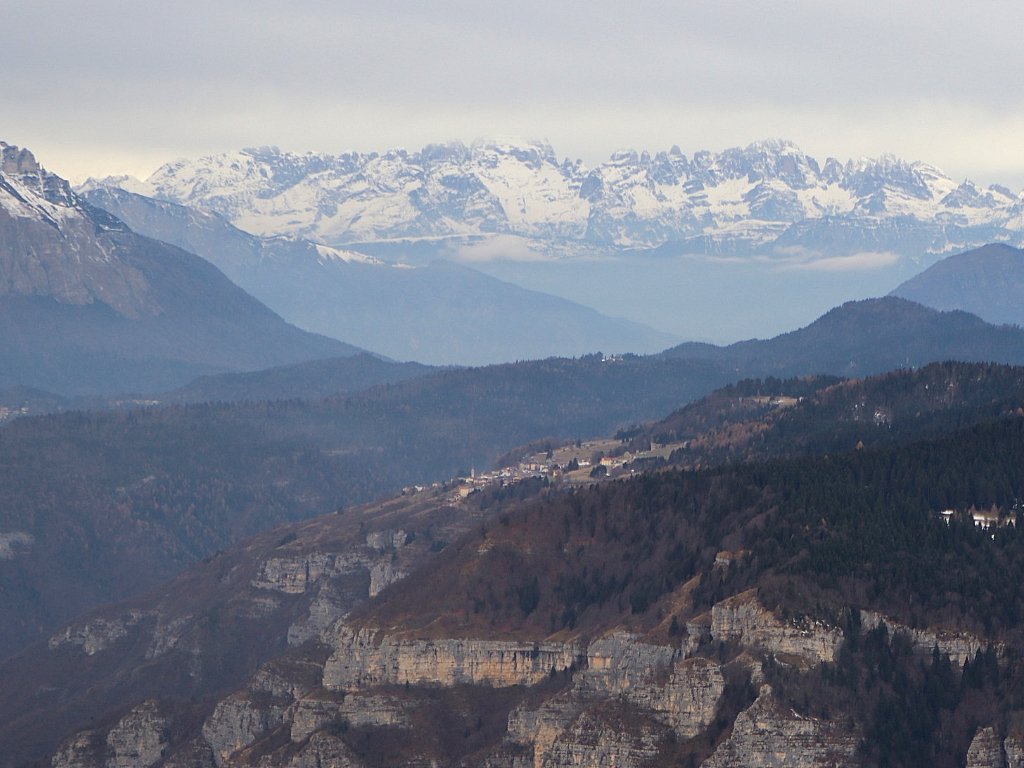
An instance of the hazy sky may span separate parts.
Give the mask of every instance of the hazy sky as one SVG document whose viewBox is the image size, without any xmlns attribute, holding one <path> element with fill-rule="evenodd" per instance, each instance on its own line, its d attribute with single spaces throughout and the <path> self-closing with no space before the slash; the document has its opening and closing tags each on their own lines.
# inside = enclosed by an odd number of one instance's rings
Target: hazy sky
<svg viewBox="0 0 1024 768">
<path fill-rule="evenodd" d="M 521 135 L 550 139 L 558 154 L 597 164 L 618 148 L 716 150 L 768 137 L 790 138 L 819 159 L 892 153 L 933 163 L 954 177 L 1024 188 L 1024 3 L 942 1 L 785 2 L 608 2 L 412 0 L 366 2 L 299 0 L 180 0 L 176 2 L 0 0 L 4 39 L 0 51 L 2 140 L 32 148 L 46 166 L 73 178 L 127 172 L 144 177 L 166 160 L 268 143 L 297 151 L 375 150 L 492 135 Z"/>
</svg>

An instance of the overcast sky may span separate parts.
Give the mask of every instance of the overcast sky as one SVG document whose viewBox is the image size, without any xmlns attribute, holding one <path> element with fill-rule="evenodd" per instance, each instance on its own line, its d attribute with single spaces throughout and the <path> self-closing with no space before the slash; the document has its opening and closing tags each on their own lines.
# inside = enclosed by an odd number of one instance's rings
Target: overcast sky
<svg viewBox="0 0 1024 768">
<path fill-rule="evenodd" d="M 718 150 L 768 137 L 790 138 L 817 158 L 873 156 L 886 151 L 935 164 L 954 177 L 1024 189 L 1024 2 L 883 1 L 695 2 L 521 0 L 498 4 L 475 0 L 409 0 L 368 2 L 299 0 L 180 0 L 176 2 L 0 0 L 0 20 L 6 33 L 0 51 L 2 140 L 31 148 L 46 166 L 73 179 L 126 172 L 145 177 L 164 161 L 267 143 L 298 151 L 417 149 L 429 142 L 502 135 L 548 138 L 558 154 L 597 164 L 617 148 Z"/>
</svg>

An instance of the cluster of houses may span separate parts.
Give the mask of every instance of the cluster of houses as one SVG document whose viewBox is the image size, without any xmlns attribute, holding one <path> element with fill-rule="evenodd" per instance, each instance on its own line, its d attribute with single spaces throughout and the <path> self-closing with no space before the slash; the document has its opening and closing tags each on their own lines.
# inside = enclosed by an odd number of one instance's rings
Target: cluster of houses
<svg viewBox="0 0 1024 768">
<path fill-rule="evenodd" d="M 604 440 L 577 444 L 530 456 L 513 465 L 481 473 L 471 471 L 468 476 L 454 480 L 455 488 L 453 499 L 466 498 L 476 490 L 496 484 L 507 485 L 528 479 L 541 477 L 568 483 L 589 483 L 595 479 L 620 477 L 655 468 L 666 463 L 676 445 L 652 445 L 650 450 L 633 452 L 622 450 L 621 444 Z"/>
</svg>

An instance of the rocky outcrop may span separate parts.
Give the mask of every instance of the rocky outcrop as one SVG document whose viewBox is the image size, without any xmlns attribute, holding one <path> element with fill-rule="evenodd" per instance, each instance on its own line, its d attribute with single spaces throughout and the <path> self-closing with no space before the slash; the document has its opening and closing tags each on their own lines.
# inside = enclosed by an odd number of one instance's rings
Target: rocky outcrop
<svg viewBox="0 0 1024 768">
<path fill-rule="evenodd" d="M 1006 756 L 1006 768 L 1024 768 L 1024 735 L 1011 733 L 1003 742 L 1003 749 Z"/>
<path fill-rule="evenodd" d="M 380 531 L 374 531 L 367 534 L 366 539 L 367 546 L 377 551 L 391 550 L 395 550 L 405 546 L 412 540 L 412 536 L 402 529 L 393 530 L 388 529 Z"/>
<path fill-rule="evenodd" d="M 216 759 L 210 747 L 199 735 L 174 749 L 173 754 L 166 758 L 160 768 L 217 768 Z"/>
<path fill-rule="evenodd" d="M 704 731 L 714 718 L 726 684 L 719 664 L 700 657 L 683 659 L 680 651 L 669 647 L 647 644 L 628 634 L 616 632 L 595 641 L 589 646 L 587 654 L 588 662 L 586 671 L 577 677 L 577 690 L 595 695 L 608 695 L 621 698 L 652 714 L 660 721 L 668 725 L 682 738 L 691 738 Z"/>
<path fill-rule="evenodd" d="M 388 695 L 369 692 L 356 692 L 345 695 L 342 699 L 313 696 L 298 701 L 291 714 L 291 740 L 298 743 L 328 725 L 335 724 L 353 727 L 405 727 L 409 725 L 406 708 L 401 701 Z"/>
<path fill-rule="evenodd" d="M 358 553 L 335 554 L 331 553 L 314 553 L 303 556 L 269 558 L 263 562 L 258 577 L 252 580 L 252 586 L 259 588 L 273 590 L 287 594 L 302 594 L 315 583 L 325 578 L 357 572 L 369 566 L 369 560 Z"/>
<path fill-rule="evenodd" d="M 321 637 L 335 621 L 344 617 L 357 601 L 357 597 L 346 592 L 332 582 L 324 582 L 318 588 L 316 595 L 310 604 L 307 616 L 291 625 L 288 630 L 287 641 L 290 646 L 297 646 L 311 639 Z"/>
<path fill-rule="evenodd" d="M 580 713 L 584 705 L 578 697 L 566 694 L 549 699 L 536 708 L 518 707 L 510 713 L 507 731 L 507 741 L 519 748 L 517 754 L 507 755 L 504 762 L 516 764 L 516 757 L 522 756 L 528 759 L 527 764 L 536 768 L 541 768 L 555 742 L 569 727 Z"/>
<path fill-rule="evenodd" d="M 494 766 L 600 766 L 609 765 L 632 766 L 648 765 L 658 757 L 661 742 L 670 736 L 684 741 L 703 733 L 715 718 L 726 685 L 720 664 L 702 657 L 684 658 L 680 649 L 647 643 L 627 632 L 617 631 L 596 639 L 588 646 L 586 667 L 575 673 L 572 687 L 537 706 L 515 708 L 509 716 L 506 744 L 500 756 L 491 756 Z"/>
<path fill-rule="evenodd" d="M 966 768 L 1006 768 L 1007 762 L 1003 747 L 993 727 L 986 727 L 978 730 L 971 742 L 967 755 Z"/>
<path fill-rule="evenodd" d="M 660 753 L 660 743 L 664 737 L 663 731 L 641 721 L 625 728 L 621 722 L 610 722 L 605 718 L 588 712 L 583 714 L 563 733 L 552 744 L 543 765 L 552 767 L 575 766 L 594 768 L 609 766 L 620 768 L 639 768 L 643 766 L 657 766 Z"/>
<path fill-rule="evenodd" d="M 650 683 L 655 677 L 664 673 L 668 670 L 678 653 L 674 648 L 641 642 L 635 635 L 624 632 L 612 632 L 591 642 L 587 649 L 587 671 L 581 677 L 581 684 L 594 692 L 623 693 Z"/>
<path fill-rule="evenodd" d="M 779 704 L 773 697 L 769 686 L 765 685 L 752 705 L 737 716 L 731 734 L 704 764 L 701 768 L 809 768 L 853 765 L 858 740 L 855 734 L 844 731 L 834 724 L 813 718 L 801 716 Z"/>
<path fill-rule="evenodd" d="M 228 758 L 236 751 L 250 745 L 273 729 L 282 725 L 290 701 L 278 699 L 268 695 L 256 700 L 247 693 L 232 695 L 218 703 L 214 711 L 202 726 L 203 737 L 212 750 L 218 768 L 222 768 L 228 764 Z"/>
<path fill-rule="evenodd" d="M 929 655 L 936 646 L 942 655 L 947 653 L 955 668 L 961 668 L 966 660 L 973 659 L 977 651 L 985 647 L 985 643 L 978 637 L 969 633 L 930 628 L 913 629 L 873 611 L 861 610 L 861 626 L 867 632 L 884 624 L 891 635 L 899 631 L 909 637 L 916 651 Z"/>
<path fill-rule="evenodd" d="M 389 559 L 375 563 L 370 570 L 370 577 L 369 596 L 373 597 L 380 593 L 387 586 L 400 580 L 407 575 L 405 571 L 396 567 Z"/>
<path fill-rule="evenodd" d="M 169 719 L 161 713 L 156 701 L 146 701 L 135 708 L 117 722 L 107 733 L 106 738 L 99 731 L 86 731 L 79 733 L 64 743 L 51 760 L 52 768 L 151 768 L 163 759 L 169 743 L 168 735 Z"/>
<path fill-rule="evenodd" d="M 48 646 L 52 651 L 64 645 L 79 646 L 85 654 L 91 656 L 105 649 L 118 640 L 127 636 L 130 629 L 141 622 L 148 615 L 139 611 L 131 611 L 123 615 L 112 619 L 104 618 L 96 618 L 80 624 L 70 625 L 48 639 Z"/>
<path fill-rule="evenodd" d="M 711 610 L 710 634 L 715 640 L 734 641 L 746 647 L 757 648 L 784 658 L 789 658 L 813 664 L 833 662 L 843 638 L 840 631 L 817 620 L 806 617 L 800 620 L 788 622 L 782 620 L 759 603 L 753 589 L 717 603 Z"/>
<path fill-rule="evenodd" d="M 35 540 L 31 534 L 18 531 L 0 532 L 0 560 L 9 559 L 13 559 L 16 555 L 25 553 L 31 548 Z"/>
<path fill-rule="evenodd" d="M 84 731 L 70 738 L 60 747 L 51 760 L 51 768 L 98 768 L 104 765 L 106 753 L 106 744 L 101 734 L 94 731 Z"/>
<path fill-rule="evenodd" d="M 352 768 L 362 768 L 362 764 L 341 740 L 329 734 L 323 733 L 315 733 L 309 740 L 291 759 L 287 764 L 287 768 Z"/>
<path fill-rule="evenodd" d="M 108 733 L 106 741 L 110 755 L 106 764 L 106 768 L 149 768 L 161 760 L 168 745 L 168 719 L 161 714 L 155 701 L 148 701 L 133 710 L 118 722 Z"/>
<path fill-rule="evenodd" d="M 190 624 L 193 618 L 189 615 L 167 619 L 162 616 L 158 617 L 157 624 L 154 630 L 150 644 L 146 651 L 146 658 L 151 660 L 161 656 L 177 647 L 181 641 L 185 630 Z"/>
<path fill-rule="evenodd" d="M 535 643 L 466 639 L 397 639 L 369 629 L 352 630 L 344 627 L 335 642 L 335 649 L 324 668 L 323 685 L 329 689 L 352 690 L 378 685 L 401 684 L 453 686 L 458 684 L 485 685 L 495 687 L 537 684 L 553 671 L 563 671 L 575 665 L 581 649 L 573 643 Z"/>
</svg>

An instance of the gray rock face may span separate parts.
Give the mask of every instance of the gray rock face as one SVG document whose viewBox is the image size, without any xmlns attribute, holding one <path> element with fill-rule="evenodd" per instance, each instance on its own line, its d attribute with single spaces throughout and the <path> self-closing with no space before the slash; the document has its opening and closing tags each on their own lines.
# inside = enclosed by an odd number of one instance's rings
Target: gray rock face
<svg viewBox="0 0 1024 768">
<path fill-rule="evenodd" d="M 51 761 L 52 768 L 98 768 L 105 766 L 106 754 L 106 743 L 101 734 L 93 731 L 84 731 L 67 740 L 54 755 Z"/>
<path fill-rule="evenodd" d="M 737 717 L 730 736 L 701 767 L 703 768 L 810 768 L 820 766 L 840 766 L 853 764 L 857 743 L 857 735 L 844 732 L 832 724 L 801 716 L 784 708 L 775 701 L 768 686 L 762 686 L 761 692 L 753 704 Z"/>
<path fill-rule="evenodd" d="M 127 714 L 108 731 L 106 737 L 95 731 L 84 731 L 67 740 L 54 756 L 51 762 L 53 768 L 151 768 L 163 759 L 169 743 L 168 734 L 169 720 L 161 712 L 156 701 L 146 701 Z"/>
<path fill-rule="evenodd" d="M 103 224 L 113 230 L 124 229 L 123 225 L 108 216 L 97 222 L 65 180 L 45 170 L 29 151 L 0 142 L 0 250 L 0 296 L 51 296 L 61 302 L 79 306 L 102 302 L 127 318 L 160 313 L 161 309 L 154 301 L 149 284 L 142 272 L 117 255 L 115 243 L 96 237 L 96 227 Z"/>
<path fill-rule="evenodd" d="M 8 559 L 12 559 L 17 555 L 25 553 L 30 550 L 34 542 L 34 537 L 30 534 L 18 531 L 0 532 L 0 560 Z"/>
<path fill-rule="evenodd" d="M 861 623 L 865 632 L 885 624 L 890 634 L 898 632 L 905 634 L 910 638 L 917 653 L 930 654 L 935 646 L 943 654 L 948 654 L 954 667 L 958 669 L 969 659 L 973 659 L 977 651 L 985 647 L 985 643 L 978 637 L 969 633 L 927 628 L 912 629 L 874 611 L 861 611 Z"/>
<path fill-rule="evenodd" d="M 340 701 L 336 698 L 318 698 L 315 694 L 297 701 L 291 715 L 291 739 L 295 742 L 302 741 L 326 725 L 344 723 L 351 727 L 411 727 L 406 706 L 403 702 L 389 695 L 371 692 L 354 692 L 346 695 Z"/>
<path fill-rule="evenodd" d="M 555 739 L 541 765 L 553 767 L 614 766 L 618 768 L 635 768 L 658 765 L 659 743 L 665 734 L 645 723 L 628 728 L 609 728 L 607 722 L 586 712 Z"/>
<path fill-rule="evenodd" d="M 536 708 L 517 707 L 510 713 L 507 730 L 507 741 L 521 748 L 521 756 L 531 766 L 541 766 L 546 761 L 555 742 L 561 735 L 566 732 L 582 711 L 585 704 L 578 697 L 570 695 L 560 695 L 546 701 Z"/>
<path fill-rule="evenodd" d="M 322 579 L 353 573 L 368 567 L 368 560 L 359 553 L 314 553 L 299 557 L 271 558 L 263 562 L 259 577 L 253 580 L 252 585 L 258 588 L 273 590 L 289 594 L 300 594 Z"/>
<path fill-rule="evenodd" d="M 48 639 L 49 649 L 54 650 L 64 645 L 79 646 L 85 654 L 91 656 L 104 650 L 117 641 L 127 635 L 129 630 L 144 619 L 147 615 L 138 611 L 131 611 L 114 619 L 98 618 L 79 624 L 70 625 Z"/>
<path fill-rule="evenodd" d="M 156 701 L 148 701 L 136 708 L 109 731 L 106 739 L 110 755 L 105 768 L 149 768 L 161 760 L 168 745 L 167 727 L 169 721 L 160 714 Z"/>
<path fill-rule="evenodd" d="M 784 622 L 760 605 L 753 590 L 724 600 L 712 607 L 710 633 L 716 640 L 734 640 L 748 647 L 759 648 L 781 656 L 789 656 L 801 659 L 806 663 L 832 662 L 842 641 L 842 632 L 817 620 L 807 619 L 799 623 Z"/>
<path fill-rule="evenodd" d="M 1007 736 L 1003 743 L 1003 748 L 1006 758 L 1006 768 L 1024 768 L 1024 736 L 1018 733 L 1012 733 Z"/>
<path fill-rule="evenodd" d="M 968 750 L 966 768 L 1006 768 L 1007 762 L 1003 747 L 993 727 L 986 727 L 978 730 L 973 739 Z"/>
<path fill-rule="evenodd" d="M 228 765 L 230 756 L 238 750 L 251 744 L 274 728 L 280 725 L 284 722 L 288 701 L 268 698 L 257 703 L 246 694 L 237 694 L 219 702 L 214 711 L 204 724 L 202 730 L 203 737 L 212 750 L 218 768 Z"/>
<path fill-rule="evenodd" d="M 287 768 L 362 768 L 362 765 L 345 745 L 337 738 L 325 733 L 316 733 L 309 740 L 287 764 Z"/>
<path fill-rule="evenodd" d="M 652 713 L 655 718 L 671 727 L 681 739 L 692 738 L 705 730 L 715 717 L 726 684 L 719 665 L 705 658 L 683 659 L 680 652 L 671 648 L 643 643 L 625 633 L 614 633 L 594 641 L 589 647 L 587 669 L 577 676 L 575 688 L 582 693 L 618 697 Z"/>
</svg>

